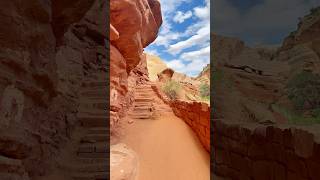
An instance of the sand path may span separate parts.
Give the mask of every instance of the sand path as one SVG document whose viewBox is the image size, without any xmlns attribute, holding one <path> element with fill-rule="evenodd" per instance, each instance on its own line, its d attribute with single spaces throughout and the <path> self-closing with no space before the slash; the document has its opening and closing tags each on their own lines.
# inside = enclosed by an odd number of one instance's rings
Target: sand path
<svg viewBox="0 0 320 180">
<path fill-rule="evenodd" d="M 195 134 L 187 124 L 182 120 L 175 116 L 170 107 L 160 100 L 148 85 L 144 85 L 143 87 L 137 87 L 135 97 L 135 103 L 133 108 L 127 117 L 124 126 L 124 135 L 121 141 L 125 143 L 135 151 L 139 157 L 139 167 L 138 180 L 210 180 L 210 159 L 209 154 L 200 143 Z M 148 114 L 149 102 L 153 103 L 154 110 L 152 115 Z M 134 120 L 131 124 L 126 122 Z"/>
</svg>

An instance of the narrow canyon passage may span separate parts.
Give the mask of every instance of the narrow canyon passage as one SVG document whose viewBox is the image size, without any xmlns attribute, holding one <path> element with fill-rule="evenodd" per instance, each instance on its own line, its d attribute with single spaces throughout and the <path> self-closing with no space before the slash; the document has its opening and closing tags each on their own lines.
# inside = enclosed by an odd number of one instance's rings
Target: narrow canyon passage
<svg viewBox="0 0 320 180">
<path fill-rule="evenodd" d="M 150 85 L 137 86 L 135 93 L 135 101 L 132 108 L 123 122 L 124 132 L 121 141 L 128 145 L 130 147 L 138 154 L 139 162 L 139 167 L 137 180 L 210 180 L 210 161 L 209 154 L 203 147 L 195 134 L 184 121 L 175 116 L 170 107 L 163 102 L 153 91 Z"/>
</svg>

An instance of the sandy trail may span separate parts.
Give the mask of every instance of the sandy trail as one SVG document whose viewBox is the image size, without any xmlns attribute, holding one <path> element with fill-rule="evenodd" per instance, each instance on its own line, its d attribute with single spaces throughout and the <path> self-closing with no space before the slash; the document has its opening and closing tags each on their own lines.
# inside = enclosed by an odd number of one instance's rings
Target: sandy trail
<svg viewBox="0 0 320 180">
<path fill-rule="evenodd" d="M 124 123 L 124 136 L 121 141 L 125 143 L 130 147 L 138 154 L 140 166 L 137 180 L 210 180 L 210 159 L 209 154 L 200 143 L 195 134 L 183 121 L 174 115 L 169 106 L 163 103 L 163 101 L 158 98 L 155 93 L 151 94 L 152 98 L 154 98 L 154 103 L 156 115 L 152 118 L 144 119 L 135 119 L 133 124 Z M 127 120 L 132 119 L 131 115 L 127 116 Z"/>
</svg>

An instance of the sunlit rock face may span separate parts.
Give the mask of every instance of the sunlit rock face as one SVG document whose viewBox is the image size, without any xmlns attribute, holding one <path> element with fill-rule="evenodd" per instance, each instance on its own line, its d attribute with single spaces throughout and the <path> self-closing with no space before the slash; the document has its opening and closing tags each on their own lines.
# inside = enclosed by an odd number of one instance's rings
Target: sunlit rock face
<svg viewBox="0 0 320 180">
<path fill-rule="evenodd" d="M 153 42 L 157 36 L 159 28 L 162 22 L 160 7 L 159 1 L 155 0 L 136 0 L 132 1 L 122 0 L 110 0 L 110 21 L 112 25 L 117 31 L 120 35 L 118 39 L 112 41 L 111 43 L 119 50 L 126 60 L 127 64 L 127 70 L 128 74 L 141 60 L 141 57 L 143 52 L 143 48 Z"/>
</svg>

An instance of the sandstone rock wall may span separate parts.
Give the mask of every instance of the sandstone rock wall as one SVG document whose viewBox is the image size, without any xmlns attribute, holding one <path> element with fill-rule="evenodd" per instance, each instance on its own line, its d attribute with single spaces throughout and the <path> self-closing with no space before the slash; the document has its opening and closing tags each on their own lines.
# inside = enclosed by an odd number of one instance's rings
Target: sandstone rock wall
<svg viewBox="0 0 320 180">
<path fill-rule="evenodd" d="M 187 102 L 179 100 L 175 100 L 173 101 L 166 97 L 164 93 L 160 91 L 159 87 L 155 85 L 151 86 L 156 93 L 165 103 L 169 104 L 176 116 L 180 118 L 186 122 L 196 134 L 204 147 L 209 153 L 210 151 L 210 108 L 207 103 L 195 102 Z"/>
<path fill-rule="evenodd" d="M 193 102 L 188 102 L 176 100 L 170 103 L 170 106 L 175 114 L 177 116 L 186 122 L 198 136 L 200 141 L 208 152 L 210 152 L 210 108 L 207 103 Z"/>
<path fill-rule="evenodd" d="M 110 51 L 110 98 L 111 118 L 110 122 L 111 128 L 111 132 L 116 132 L 121 118 L 124 116 L 126 111 L 129 107 L 133 100 L 133 90 L 136 85 L 144 83 L 148 80 L 148 74 L 146 60 L 146 55 L 142 53 L 144 48 L 156 39 L 159 29 L 162 23 L 162 19 L 160 6 L 160 2 L 157 0 L 134 0 L 130 1 L 124 0 L 110 0 L 110 25 L 111 29 L 109 37 Z"/>
<path fill-rule="evenodd" d="M 106 1 L 100 0 L 83 1 L 79 0 L 66 1 L 58 0 L 53 1 L 47 0 L 33 0 L 27 1 L 14 0 L 0 2 L 0 24 L 1 28 L 0 39 L 1 48 L 0 53 L 0 100 L 1 104 L 0 109 L 0 147 L 1 167 L 16 167 L 14 168 L 0 168 L 0 178 L 31 179 L 48 173 L 63 144 L 69 141 L 70 135 L 73 128 L 78 123 L 76 118 L 79 96 L 79 89 L 85 78 L 98 71 L 106 72 L 106 54 L 107 50 L 105 46 L 106 32 L 106 19 L 107 7 Z"/>
<path fill-rule="evenodd" d="M 290 180 L 294 179 L 315 180 L 320 178 L 320 142 L 316 138 L 320 136 L 317 131 L 303 128 L 269 126 L 237 123 L 232 123 L 228 121 L 220 120 L 213 120 L 213 166 L 213 173 L 224 178 L 239 179 L 253 179 L 260 180 L 269 179 Z"/>
</svg>

